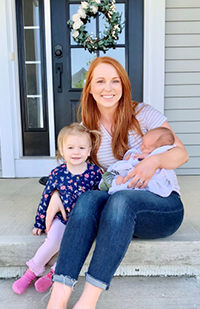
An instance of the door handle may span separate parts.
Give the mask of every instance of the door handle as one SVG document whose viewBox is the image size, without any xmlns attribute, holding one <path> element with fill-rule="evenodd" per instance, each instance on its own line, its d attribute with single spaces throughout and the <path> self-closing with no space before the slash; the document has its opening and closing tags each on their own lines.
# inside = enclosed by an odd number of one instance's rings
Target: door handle
<svg viewBox="0 0 200 309">
<path fill-rule="evenodd" d="M 58 84 L 57 91 L 58 93 L 62 93 L 62 79 L 63 67 L 63 63 L 56 63 L 56 74 L 58 74 Z"/>
</svg>

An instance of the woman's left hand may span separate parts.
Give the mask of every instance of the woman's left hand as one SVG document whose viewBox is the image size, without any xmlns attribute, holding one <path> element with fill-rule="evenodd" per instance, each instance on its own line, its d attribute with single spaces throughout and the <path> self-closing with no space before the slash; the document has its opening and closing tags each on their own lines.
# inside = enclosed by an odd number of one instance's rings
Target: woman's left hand
<svg viewBox="0 0 200 309">
<path fill-rule="evenodd" d="M 130 172 L 128 174 L 124 179 L 123 183 L 125 183 L 129 180 L 132 179 L 129 184 L 128 187 L 131 188 L 131 187 L 136 188 L 141 188 L 139 189 L 146 187 L 150 179 L 151 179 L 158 167 L 158 163 L 157 156 L 155 155 L 144 159 L 145 160 L 140 161 L 134 169 Z"/>
</svg>

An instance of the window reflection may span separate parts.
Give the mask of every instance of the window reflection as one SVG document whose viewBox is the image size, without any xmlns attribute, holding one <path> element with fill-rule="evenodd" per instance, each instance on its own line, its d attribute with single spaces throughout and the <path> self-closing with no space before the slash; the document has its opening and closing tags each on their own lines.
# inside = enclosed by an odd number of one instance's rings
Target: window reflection
<svg viewBox="0 0 200 309">
<path fill-rule="evenodd" d="M 100 56 L 103 57 L 101 56 L 106 56 L 111 57 L 119 61 L 124 68 L 125 68 L 125 47 L 119 48 L 121 47 L 117 48 L 116 46 L 116 49 L 109 49 L 106 53 L 105 55 L 103 52 L 100 52 Z"/>
<path fill-rule="evenodd" d="M 23 12 L 24 26 L 39 26 L 39 5 L 38 0 L 23 0 Z"/>
<path fill-rule="evenodd" d="M 28 61 L 41 61 L 40 41 L 40 29 L 26 29 L 24 30 L 25 40 L 25 60 Z"/>
<path fill-rule="evenodd" d="M 26 83 L 27 95 L 41 95 L 42 92 L 42 88 L 41 83 L 42 85 L 41 76 L 41 64 L 26 64 Z"/>
<path fill-rule="evenodd" d="M 82 49 L 84 48 L 79 49 L 75 48 L 71 48 L 71 68 L 72 84 L 72 88 L 83 88 L 85 81 L 87 72 L 91 62 L 96 58 L 96 54 L 91 54 L 86 50 Z M 81 53 L 81 58 L 80 56 Z"/>
<path fill-rule="evenodd" d="M 40 97 L 37 98 L 29 96 L 27 100 L 27 112 L 28 128 L 31 129 L 38 128 L 42 128 L 44 125 L 42 114 L 43 114 L 43 109 L 42 98 Z"/>
</svg>

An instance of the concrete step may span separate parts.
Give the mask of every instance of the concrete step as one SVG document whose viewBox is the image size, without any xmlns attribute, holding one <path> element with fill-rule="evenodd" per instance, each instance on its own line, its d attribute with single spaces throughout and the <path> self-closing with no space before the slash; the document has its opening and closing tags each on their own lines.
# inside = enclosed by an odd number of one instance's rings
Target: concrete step
<svg viewBox="0 0 200 309">
<path fill-rule="evenodd" d="M 200 195 L 198 190 L 200 183 L 200 176 L 179 176 L 179 183 L 181 187 L 182 197 L 185 207 L 185 216 L 184 221 L 180 229 L 172 236 L 164 239 L 152 240 L 146 240 L 133 239 L 128 250 L 126 255 L 118 269 L 115 275 L 126 276 L 200 276 L 200 213 L 198 208 L 200 204 Z M 10 278 L 18 276 L 22 276 L 26 268 L 25 262 L 30 259 L 45 239 L 45 235 L 39 236 L 31 235 L 31 231 L 34 220 L 35 212 L 40 199 L 43 188 L 38 182 L 38 178 L 28 178 L 26 179 L 0 179 L 0 203 L 1 207 L 0 228 L 0 278 Z M 81 276 L 86 271 L 93 249 L 93 247 L 82 269 Z M 56 256 L 50 262 L 51 266 L 56 258 Z"/>
<path fill-rule="evenodd" d="M 115 277 L 112 281 L 109 290 L 102 293 L 95 309 L 175 309 L 200 309 L 200 284 L 196 278 L 180 277 L 169 277 L 165 278 L 161 277 Z M 15 279 L 7 279 L 5 280 L 0 280 L 0 309 L 37 309 L 46 308 L 50 296 L 49 291 L 43 294 L 37 293 L 32 283 L 23 295 L 18 295 L 14 293 L 11 287 Z M 73 292 L 68 305 L 69 309 L 73 308 L 74 305 L 80 296 L 82 292 L 84 284 L 84 279 L 80 278 L 74 292 Z"/>
</svg>

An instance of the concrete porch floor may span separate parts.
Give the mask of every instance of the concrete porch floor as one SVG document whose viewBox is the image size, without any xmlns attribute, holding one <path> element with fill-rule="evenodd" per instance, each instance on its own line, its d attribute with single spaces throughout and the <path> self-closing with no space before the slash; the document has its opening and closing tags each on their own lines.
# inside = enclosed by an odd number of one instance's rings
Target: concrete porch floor
<svg viewBox="0 0 200 309">
<path fill-rule="evenodd" d="M 104 292 L 98 303 L 97 309 L 133 309 L 185 309 L 200 308 L 200 210 L 200 176 L 178 176 L 179 183 L 185 208 L 185 214 L 184 221 L 180 229 L 171 237 L 151 241 L 133 240 L 123 261 L 116 273 L 119 277 L 114 278 L 109 292 Z M 0 280 L 0 308 L 17 309 L 27 309 L 45 308 L 49 298 L 42 294 L 37 293 L 32 284 L 24 295 L 17 295 L 10 289 L 14 281 L 13 277 L 21 276 L 26 268 L 25 263 L 33 255 L 44 240 L 45 236 L 33 236 L 31 232 L 37 207 L 44 187 L 38 183 L 38 178 L 28 178 L 24 179 L 0 179 L 0 278 L 8 278 Z M 85 280 L 81 277 L 76 291 L 73 295 L 69 305 L 70 309 L 80 294 Z M 82 276 L 87 268 L 91 253 L 82 270 Z"/>
</svg>

